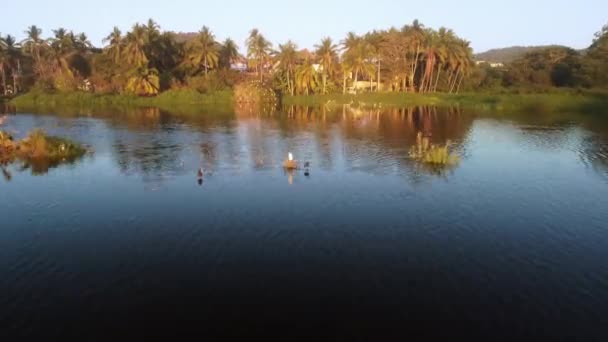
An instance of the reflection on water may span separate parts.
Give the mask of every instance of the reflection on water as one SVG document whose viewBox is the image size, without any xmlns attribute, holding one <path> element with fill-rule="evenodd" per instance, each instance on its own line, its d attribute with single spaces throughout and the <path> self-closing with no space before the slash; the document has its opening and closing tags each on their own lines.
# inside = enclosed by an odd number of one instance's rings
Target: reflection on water
<svg viewBox="0 0 608 342">
<path fill-rule="evenodd" d="M 208 169 L 223 168 L 234 170 L 277 168 L 287 150 L 294 151 L 302 159 L 315 160 L 315 166 L 328 172 L 340 167 L 346 170 L 382 174 L 397 172 L 411 179 L 420 179 L 421 173 L 448 176 L 452 171 L 415 164 L 408 152 L 416 143 L 416 136 L 420 131 L 431 144 L 442 145 L 449 141 L 455 154 L 465 162 L 469 152 L 468 137 L 476 118 L 483 118 L 456 108 L 419 107 L 399 108 L 363 108 L 346 106 L 330 107 L 286 106 L 281 111 L 273 110 L 262 112 L 255 108 L 244 106 L 237 106 L 234 112 L 215 113 L 204 115 L 173 115 L 156 108 L 136 108 L 89 111 L 84 114 L 77 109 L 60 110 L 58 119 L 36 116 L 28 118 L 28 126 L 43 126 L 49 123 L 71 134 L 82 134 L 95 133 L 97 128 L 108 132 L 98 139 L 111 145 L 110 152 L 121 172 L 128 175 L 140 175 L 145 182 L 162 182 L 164 178 L 188 174 L 198 165 Z M 606 173 L 608 157 L 606 151 L 608 133 L 604 125 L 588 124 L 579 117 L 546 123 L 542 118 L 521 118 L 512 123 L 517 130 L 514 137 L 529 146 L 545 150 L 571 148 L 580 154 L 582 160 L 601 173 Z M 48 171 L 49 165 L 23 165 L 20 169 L 32 169 L 33 174 L 43 174 Z M 87 121 L 87 117 L 99 118 L 104 121 Z M 15 133 L 23 132 L 26 128 L 16 128 Z"/>
<path fill-rule="evenodd" d="M 446 178 L 454 171 L 449 168 L 429 167 L 413 161 L 408 152 L 415 144 L 418 131 L 434 145 L 442 145 L 449 141 L 454 154 L 466 163 L 470 147 L 470 132 L 476 120 L 494 120 L 499 118 L 467 112 L 460 108 L 415 107 L 403 108 L 362 108 L 345 105 L 316 107 L 292 106 L 261 112 L 255 108 L 239 105 L 234 112 L 210 112 L 199 115 L 174 115 L 156 108 L 137 108 L 96 110 L 83 113 L 77 109 L 58 111 L 58 118 L 37 115 L 29 118 L 22 128 L 16 123 L 12 133 L 20 134 L 29 128 L 51 125 L 70 134 L 82 135 L 88 141 L 88 133 L 99 134 L 100 130 L 106 131 L 106 135 L 96 137 L 111 154 L 121 172 L 128 175 L 138 175 L 147 183 L 162 183 L 165 179 L 190 173 L 199 166 L 209 169 L 222 168 L 234 171 L 247 169 L 262 170 L 278 167 L 286 151 L 295 151 L 300 159 L 314 160 L 316 168 L 329 172 L 337 168 L 353 172 L 366 172 L 379 175 L 396 172 L 413 181 L 420 181 L 424 176 L 433 175 Z M 608 137 L 605 120 L 594 117 L 559 114 L 558 117 L 514 116 L 500 122 L 511 126 L 511 136 L 525 145 L 545 151 L 570 149 L 579 154 L 582 161 L 597 172 L 606 176 L 608 166 L 606 149 Z M 32 169 L 33 174 L 45 174 L 51 165 L 23 165 L 16 170 Z"/>
<path fill-rule="evenodd" d="M 291 107 L 263 112 L 250 108 L 173 114 L 155 108 L 88 111 L 63 109 L 51 115 L 23 113 L 10 117 L 5 128 L 19 139 L 35 126 L 93 147 L 96 153 L 72 164 L 49 169 L 44 177 L 33 177 L 19 165 L 3 166 L 0 187 L 1 228 L 0 233 L 0 322 L 26 333 L 42 323 L 52 326 L 52 331 L 84 330 L 102 318 L 113 321 L 104 328 L 118 330 L 147 329 L 171 315 L 190 322 L 201 317 L 210 328 L 224 326 L 243 333 L 276 325 L 302 324 L 303 330 L 324 328 L 331 321 L 338 336 L 374 336 L 400 328 L 404 322 L 452 322 L 463 329 L 486 329 L 487 336 L 537 337 L 539 330 L 550 336 L 596 336 L 606 331 L 602 319 L 608 315 L 607 265 L 608 228 L 608 121 L 604 118 L 582 114 L 495 115 L 452 108 L 365 108 L 335 107 Z M 461 161 L 455 167 L 437 172 L 409 157 L 420 131 L 436 146 L 449 142 Z M 283 161 L 289 152 L 304 166 L 290 171 L 283 169 Z"/>
</svg>

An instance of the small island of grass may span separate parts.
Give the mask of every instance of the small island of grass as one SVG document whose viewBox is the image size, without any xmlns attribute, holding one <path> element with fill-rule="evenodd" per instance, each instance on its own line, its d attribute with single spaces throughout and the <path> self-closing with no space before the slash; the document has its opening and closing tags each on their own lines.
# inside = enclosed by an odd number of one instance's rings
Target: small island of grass
<svg viewBox="0 0 608 342">
<path fill-rule="evenodd" d="M 0 131 L 0 164 L 5 165 L 13 162 L 19 160 L 29 165 L 44 165 L 48 168 L 63 163 L 69 163 L 74 161 L 83 156 L 88 151 L 83 146 L 68 139 L 47 135 L 41 130 L 34 130 L 23 139 L 16 142 L 8 132 Z"/>
</svg>

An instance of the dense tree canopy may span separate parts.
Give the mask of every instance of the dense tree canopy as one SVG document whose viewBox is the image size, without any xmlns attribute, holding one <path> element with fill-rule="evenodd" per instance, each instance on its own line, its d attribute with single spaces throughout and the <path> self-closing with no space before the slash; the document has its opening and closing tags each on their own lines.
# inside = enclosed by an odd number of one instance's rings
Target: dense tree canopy
<svg viewBox="0 0 608 342">
<path fill-rule="evenodd" d="M 149 97 L 171 88 L 191 88 L 202 92 L 231 87 L 237 82 L 255 78 L 286 94 L 300 94 L 373 91 L 436 92 L 456 93 L 463 90 L 494 89 L 507 87 L 528 88 L 571 87 L 606 87 L 608 83 L 608 25 L 598 32 L 591 46 L 583 52 L 556 45 L 532 50 L 524 56 L 504 65 L 475 64 L 470 43 L 448 28 L 433 29 L 425 26 L 417 20 L 400 28 L 391 28 L 359 35 L 351 32 L 337 44 L 330 38 L 323 38 L 312 50 L 300 49 L 291 41 L 277 45 L 277 49 L 258 29 L 252 29 L 245 43 L 246 57 L 239 53 L 238 44 L 229 38 L 220 43 L 211 29 L 205 26 L 196 34 L 183 35 L 162 31 L 159 25 L 151 19 L 145 24 L 136 24 L 125 34 L 115 27 L 103 41 L 103 49 L 94 48 L 84 33 L 75 33 L 64 28 L 53 29 L 50 37 L 45 38 L 41 29 L 33 24 L 25 32 L 26 38 L 18 43 L 12 35 L 0 36 L 0 92 L 9 95 L 37 88 L 46 91 L 90 91 L 110 93 L 131 93 Z"/>
</svg>

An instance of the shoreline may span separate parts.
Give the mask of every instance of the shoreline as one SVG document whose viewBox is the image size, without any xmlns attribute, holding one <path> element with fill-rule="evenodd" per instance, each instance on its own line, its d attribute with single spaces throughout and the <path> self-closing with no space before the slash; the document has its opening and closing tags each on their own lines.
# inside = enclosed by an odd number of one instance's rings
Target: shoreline
<svg viewBox="0 0 608 342">
<path fill-rule="evenodd" d="M 433 93 L 429 94 L 407 93 L 365 93 L 356 95 L 342 94 L 295 96 L 283 97 L 283 105 L 319 106 L 324 105 L 345 105 L 345 104 L 376 107 L 381 106 L 396 107 L 419 106 L 462 107 L 476 109 L 486 109 L 500 111 L 520 110 L 525 111 L 545 110 L 562 111 L 580 111 L 603 112 L 608 111 L 608 93 L 587 91 L 579 93 L 571 92 L 537 93 L 514 94 L 508 93 L 473 93 L 453 94 Z"/>
<path fill-rule="evenodd" d="M 281 100 L 282 106 L 330 106 L 353 105 L 361 107 L 401 107 L 422 106 L 459 107 L 500 111 L 509 111 L 514 110 L 527 112 L 542 111 L 575 111 L 604 113 L 608 111 L 608 93 L 600 91 L 565 92 L 535 93 L 516 94 L 510 93 L 475 93 L 453 94 L 432 93 L 428 94 L 387 92 L 379 93 L 310 95 L 284 96 Z M 130 95 L 97 94 L 80 92 L 51 94 L 33 92 L 23 94 L 12 99 L 0 99 L 0 103 L 8 104 L 24 110 L 35 108 L 80 107 L 88 108 L 95 107 L 105 108 L 112 107 L 156 107 L 167 110 L 186 109 L 192 111 L 198 108 L 221 108 L 226 109 L 234 105 L 234 93 L 228 90 L 204 94 L 194 90 L 171 90 L 154 97 L 141 97 Z"/>
</svg>

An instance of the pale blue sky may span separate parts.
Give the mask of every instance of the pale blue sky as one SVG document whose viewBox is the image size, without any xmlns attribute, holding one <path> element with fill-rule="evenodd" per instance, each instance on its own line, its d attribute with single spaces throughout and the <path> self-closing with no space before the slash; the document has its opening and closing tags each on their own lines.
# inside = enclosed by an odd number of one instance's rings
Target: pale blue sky
<svg viewBox="0 0 608 342">
<path fill-rule="evenodd" d="M 40 0 L 14 1 L 4 0 L 1 9 L 0 31 L 3 35 L 10 33 L 21 39 L 27 26 L 35 24 L 42 28 L 47 37 L 55 27 L 64 27 L 78 32 L 85 31 L 95 45 L 101 45 L 101 39 L 108 34 L 115 25 L 125 31 L 138 21 L 142 22 L 152 17 L 166 30 L 190 32 L 197 31 L 204 25 L 210 26 L 220 40 L 229 36 L 242 45 L 250 29 L 257 26 L 274 44 L 292 39 L 302 48 L 310 48 L 326 35 L 340 41 L 349 30 L 359 33 L 395 26 L 399 27 L 417 18 L 427 26 L 435 27 L 444 26 L 454 29 L 459 35 L 471 41 L 473 47 L 477 53 L 491 48 L 519 45 L 561 44 L 579 48 L 587 47 L 591 42 L 594 33 L 608 22 L 608 0 L 512 0 L 508 1 L 476 0 L 357 0 L 345 1 L 313 0 L 299 1 L 279 0 L 236 0 L 224 1 L 176 0 L 171 1 L 143 0 L 105 0 L 92 2 L 81 0 Z"/>
</svg>

